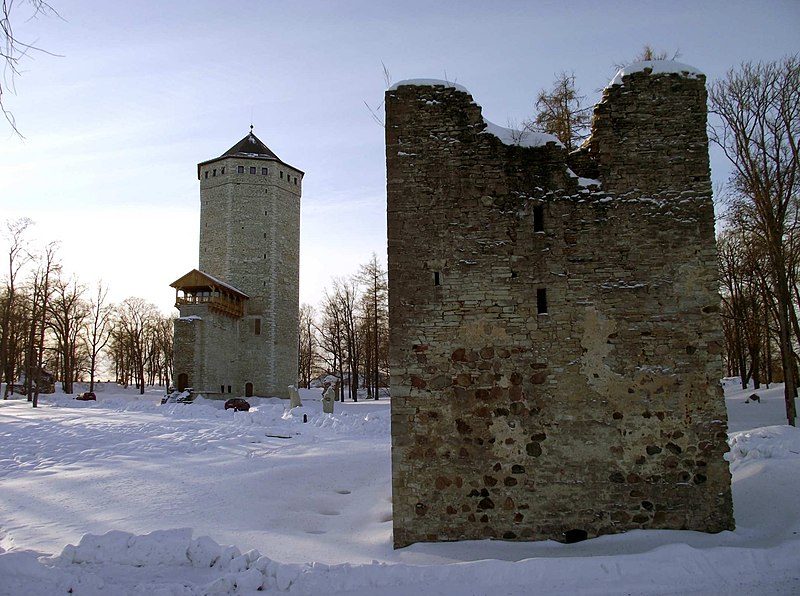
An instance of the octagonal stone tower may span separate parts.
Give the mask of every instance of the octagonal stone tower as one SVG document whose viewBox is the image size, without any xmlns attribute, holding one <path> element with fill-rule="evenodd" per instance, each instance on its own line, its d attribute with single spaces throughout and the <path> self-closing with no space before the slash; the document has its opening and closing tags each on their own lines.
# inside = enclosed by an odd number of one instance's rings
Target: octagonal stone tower
<svg viewBox="0 0 800 596">
<path fill-rule="evenodd" d="M 252 133 L 252 126 L 250 133 L 219 157 L 198 164 L 197 172 L 200 183 L 201 209 L 199 267 L 175 281 L 176 303 L 181 315 L 175 326 L 174 368 L 177 388 L 189 386 L 209 397 L 236 395 L 287 396 L 287 386 L 296 384 L 298 348 L 300 200 L 303 172 L 284 162 Z"/>
</svg>

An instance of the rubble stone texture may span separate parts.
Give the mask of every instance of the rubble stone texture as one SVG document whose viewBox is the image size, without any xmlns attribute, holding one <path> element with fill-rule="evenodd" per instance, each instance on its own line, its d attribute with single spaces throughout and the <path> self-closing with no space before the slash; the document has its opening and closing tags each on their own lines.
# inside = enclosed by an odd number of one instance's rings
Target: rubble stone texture
<svg viewBox="0 0 800 596">
<path fill-rule="evenodd" d="M 705 76 L 687 73 L 654 73 L 645 68 L 608 87 L 595 110 L 590 141 L 571 156 L 554 140 L 535 148 L 505 143 L 487 131 L 481 110 L 465 90 L 446 84 L 399 84 L 386 92 L 386 128 L 394 540 L 396 548 L 415 542 L 489 538 L 512 540 L 574 540 L 633 529 L 685 529 L 714 532 L 733 528 L 725 410 L 720 383 L 722 346 L 706 124 Z"/>
</svg>

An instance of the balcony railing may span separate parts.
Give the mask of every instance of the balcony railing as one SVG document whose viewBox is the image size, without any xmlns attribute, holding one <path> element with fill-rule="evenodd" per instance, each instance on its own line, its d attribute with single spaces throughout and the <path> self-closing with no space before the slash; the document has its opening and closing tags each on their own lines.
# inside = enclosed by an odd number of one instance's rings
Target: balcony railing
<svg viewBox="0 0 800 596">
<path fill-rule="evenodd" d="M 223 295 L 216 295 L 209 293 L 198 293 L 196 294 L 189 293 L 182 295 L 178 294 L 176 297 L 176 307 L 183 305 L 206 305 L 209 309 L 234 318 L 241 318 L 244 314 L 244 305 L 242 301 L 228 298 Z"/>
</svg>

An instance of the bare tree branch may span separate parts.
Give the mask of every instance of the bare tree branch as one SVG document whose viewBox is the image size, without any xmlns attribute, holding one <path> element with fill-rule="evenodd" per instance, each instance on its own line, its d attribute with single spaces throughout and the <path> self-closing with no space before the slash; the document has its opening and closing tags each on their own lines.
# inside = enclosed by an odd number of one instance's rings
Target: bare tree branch
<svg viewBox="0 0 800 596">
<path fill-rule="evenodd" d="M 32 52 L 38 52 L 50 55 L 56 56 L 40 47 L 34 42 L 29 43 L 21 40 L 15 34 L 14 23 L 17 16 L 14 9 L 21 3 L 11 0 L 2 0 L 2 11 L 0 15 L 0 59 L 4 60 L 3 76 L 0 82 L 0 110 L 16 135 L 23 139 L 13 114 L 5 105 L 3 95 L 7 92 L 16 93 L 16 77 L 21 76 L 20 63 Z M 22 0 L 21 4 L 28 6 L 30 13 L 24 21 L 34 19 L 41 15 L 59 15 L 51 5 L 43 0 Z"/>
</svg>

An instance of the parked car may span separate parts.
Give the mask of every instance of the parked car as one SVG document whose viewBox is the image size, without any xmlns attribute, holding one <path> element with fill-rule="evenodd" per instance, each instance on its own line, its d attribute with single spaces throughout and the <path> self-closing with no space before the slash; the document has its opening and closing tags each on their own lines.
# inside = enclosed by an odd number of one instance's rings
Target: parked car
<svg viewBox="0 0 800 596">
<path fill-rule="evenodd" d="M 226 401 L 224 405 L 224 410 L 230 409 L 234 409 L 234 411 L 249 411 L 250 405 L 245 399 L 239 398 L 231 398 Z"/>
<path fill-rule="evenodd" d="M 78 394 L 75 399 L 77 400 L 84 401 L 96 401 L 96 395 L 94 392 L 86 391 L 88 392 L 83 392 Z"/>
<path fill-rule="evenodd" d="M 188 388 L 182 391 L 173 390 L 162 398 L 161 403 L 163 405 L 169 403 L 181 403 L 188 404 L 193 402 L 196 398 L 198 394 L 194 393 L 192 388 Z"/>
</svg>

